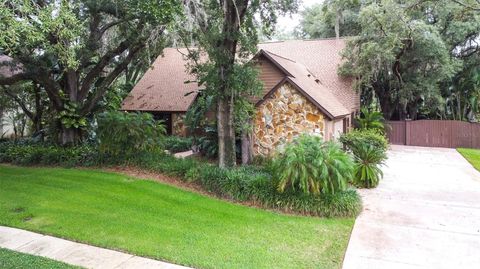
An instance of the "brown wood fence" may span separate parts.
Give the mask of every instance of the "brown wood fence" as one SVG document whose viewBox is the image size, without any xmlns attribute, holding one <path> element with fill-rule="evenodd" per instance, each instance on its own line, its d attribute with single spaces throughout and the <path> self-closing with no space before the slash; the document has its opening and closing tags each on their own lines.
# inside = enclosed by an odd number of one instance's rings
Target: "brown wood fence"
<svg viewBox="0 0 480 269">
<path fill-rule="evenodd" d="M 404 121 L 391 121 L 387 122 L 387 135 L 391 144 L 408 145 L 416 146 L 435 147 L 458 148 L 458 147 L 475 148 L 480 148 L 480 123 L 472 123 L 460 121 L 446 120 L 423 120 L 413 121 L 408 120 Z"/>
</svg>

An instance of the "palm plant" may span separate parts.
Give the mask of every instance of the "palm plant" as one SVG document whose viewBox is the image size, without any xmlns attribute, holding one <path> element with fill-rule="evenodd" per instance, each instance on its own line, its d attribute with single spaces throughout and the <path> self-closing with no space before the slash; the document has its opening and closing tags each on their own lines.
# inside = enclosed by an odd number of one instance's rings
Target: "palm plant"
<svg viewBox="0 0 480 269">
<path fill-rule="evenodd" d="M 320 192 L 326 194 L 332 194 L 346 189 L 347 184 L 353 173 L 354 163 L 350 156 L 341 150 L 339 146 L 332 142 L 323 143 L 320 137 L 314 136 L 302 135 L 290 144 L 286 146 L 285 151 L 276 158 L 274 162 L 274 170 L 278 180 L 278 192 L 284 192 L 287 188 L 293 191 L 299 190 L 305 193 L 319 194 Z"/>
<path fill-rule="evenodd" d="M 382 131 L 384 131 L 385 127 L 385 123 L 384 125 L 385 120 L 381 112 L 375 111 L 370 110 L 366 108 L 362 108 L 361 111 L 361 116 L 356 118 L 357 123 L 359 128 L 362 129 L 376 129 Z"/>
<path fill-rule="evenodd" d="M 354 173 L 354 177 L 353 182 L 357 187 L 372 188 L 376 187 L 383 176 L 383 172 L 380 168 L 381 164 L 382 166 L 387 157 L 385 151 L 380 148 L 375 147 L 371 145 L 365 144 L 361 144 L 354 148 L 356 163 Z"/>
</svg>

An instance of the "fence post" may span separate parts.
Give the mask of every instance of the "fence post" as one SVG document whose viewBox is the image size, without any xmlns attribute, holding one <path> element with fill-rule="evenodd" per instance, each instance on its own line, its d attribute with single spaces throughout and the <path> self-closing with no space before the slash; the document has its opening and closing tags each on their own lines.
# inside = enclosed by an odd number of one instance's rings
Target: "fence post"
<svg viewBox="0 0 480 269">
<path fill-rule="evenodd" d="M 405 145 L 410 145 L 410 127 L 411 129 L 410 123 L 411 125 L 411 121 L 410 119 L 406 119 L 405 122 Z"/>
</svg>

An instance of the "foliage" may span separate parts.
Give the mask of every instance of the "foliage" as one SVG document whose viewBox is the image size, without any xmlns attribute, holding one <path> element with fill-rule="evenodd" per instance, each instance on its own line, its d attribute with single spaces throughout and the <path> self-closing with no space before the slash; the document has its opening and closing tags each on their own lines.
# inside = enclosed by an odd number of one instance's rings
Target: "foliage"
<svg viewBox="0 0 480 269">
<path fill-rule="evenodd" d="M 316 4 L 306 8 L 301 13 L 301 19 L 298 31 L 301 37 L 313 39 L 318 38 L 330 38 L 336 36 L 335 27 L 337 16 L 339 21 L 339 32 L 340 36 L 356 36 L 360 31 L 360 26 L 358 20 L 358 14 L 360 7 L 360 1 L 356 0 L 327 0 L 329 1 L 324 1 L 320 4 Z"/>
<path fill-rule="evenodd" d="M 323 194 L 319 196 L 287 191 L 283 193 L 278 193 L 274 188 L 267 194 L 263 194 L 260 198 L 262 202 L 265 206 L 288 212 L 299 212 L 307 215 L 329 217 L 348 217 L 357 216 L 361 212 L 362 206 L 361 198 L 356 191 L 357 190 L 351 189 L 333 194 Z"/>
<path fill-rule="evenodd" d="M 132 154 L 139 151 L 156 151 L 162 144 L 162 139 L 165 134 L 165 128 L 162 122 L 155 121 L 152 115 L 148 113 L 130 113 L 115 111 L 102 113 L 98 117 L 98 129 L 97 134 L 99 142 L 99 150 L 103 153 L 107 153 L 115 155 Z"/>
<path fill-rule="evenodd" d="M 443 106 L 437 107 L 422 112 L 432 119 L 433 118 L 472 121 L 478 121 L 480 114 L 480 69 L 479 65 L 480 61 L 480 55 L 472 55 L 469 59 L 465 60 L 461 71 L 455 75 L 451 81 L 448 81 L 441 84 L 443 102 Z"/>
<path fill-rule="evenodd" d="M 173 186 L 128 175 L 89 169 L 31 168 L 0 165 L 0 225 L 36 231 L 90 244 L 196 268 L 291 268 L 293 264 L 308 268 L 340 268 L 354 222 L 353 218 L 322 219 L 280 214 L 253 207 L 244 206 Z M 314 255 L 290 255 L 293 253 L 317 253 Z"/>
<path fill-rule="evenodd" d="M 378 132 L 383 132 L 385 128 L 385 121 L 383 116 L 381 112 L 375 111 L 370 110 L 366 108 L 362 108 L 361 110 L 361 114 L 360 116 L 356 118 L 356 123 L 358 124 L 358 128 L 361 129 L 374 129 L 380 131 Z"/>
<path fill-rule="evenodd" d="M 256 1 L 249 0 L 229 1 L 220 1 L 213 0 L 203 1 L 191 0 L 186 2 L 186 11 L 187 23 L 182 21 L 181 31 L 185 47 L 189 47 L 188 40 L 196 40 L 196 50 L 189 50 L 188 57 L 190 61 L 190 71 L 197 79 L 199 86 L 203 87 L 202 94 L 213 97 L 216 105 L 219 152 L 219 166 L 224 167 L 236 166 L 235 143 L 236 128 L 248 129 L 248 120 L 251 115 L 252 105 L 243 100 L 262 91 L 262 83 L 256 79 L 259 73 L 253 62 L 249 60 L 252 55 L 257 52 L 258 36 L 257 30 L 258 26 L 266 33 L 270 33 L 276 21 L 277 14 L 282 14 L 288 11 L 297 10 L 297 0 L 278 0 Z"/>
<path fill-rule="evenodd" d="M 0 162 L 12 163 L 22 165 L 56 165 L 68 167 L 81 166 L 86 166 L 99 165 L 100 157 L 95 147 L 89 145 L 85 145 L 74 147 L 63 147 L 55 145 L 20 141 L 18 142 L 11 141 L 0 143 Z"/>
<path fill-rule="evenodd" d="M 377 148 L 371 145 L 365 144 L 361 144 L 357 146 L 354 149 L 356 162 L 354 175 L 353 182 L 356 186 L 366 188 L 373 188 L 377 186 L 381 177 L 383 177 L 383 173 L 380 166 L 384 164 L 384 161 L 387 157 L 385 152 L 381 148 Z"/>
<path fill-rule="evenodd" d="M 9 65 L 17 67 L 18 72 L 8 77 L 0 77 L 0 85 L 10 85 L 20 82 L 32 82 L 41 87 L 48 97 L 49 109 L 55 112 L 60 126 L 62 144 L 76 143 L 81 138 L 82 128 L 86 126 L 86 119 L 91 118 L 102 105 L 102 101 L 114 87 L 115 82 L 124 74 L 128 83 L 132 79 L 131 71 L 150 64 L 160 52 L 164 32 L 181 12 L 181 2 L 173 0 L 157 1 L 152 0 L 142 1 L 135 0 L 119 1 L 110 0 L 96 1 L 89 0 L 43 1 L 40 5 L 34 1 L 8 0 L 0 3 L 0 50 L 12 59 Z"/>
<path fill-rule="evenodd" d="M 164 147 L 172 153 L 182 152 L 186 151 L 191 150 L 193 142 L 193 139 L 190 137 L 169 136 L 168 136 L 163 140 Z"/>
<path fill-rule="evenodd" d="M 288 145 L 282 153 L 277 156 L 274 165 L 274 169 L 275 175 L 278 179 L 278 191 L 283 192 L 287 189 L 294 191 L 298 190 L 305 193 L 319 194 L 321 192 L 324 194 L 333 194 L 346 189 L 348 181 L 351 179 L 353 170 L 353 162 L 351 158 L 340 149 L 340 147 L 332 142 L 323 143 L 320 137 L 314 136 L 302 135 L 294 140 Z"/>
<path fill-rule="evenodd" d="M 364 91 L 373 91 L 378 98 L 383 113 L 386 119 L 394 117 L 405 119 L 408 115 L 415 120 L 420 105 L 426 103 L 433 103 L 439 100 L 439 83 L 452 77 L 457 67 L 455 61 L 450 57 L 449 50 L 437 28 L 431 25 L 427 21 L 417 20 L 405 7 L 393 0 L 386 0 L 379 4 L 373 2 L 361 9 L 359 19 L 362 30 L 360 35 L 351 39 L 343 56 L 348 60 L 342 67 L 343 74 L 351 75 L 359 78 L 357 86 Z"/>
<path fill-rule="evenodd" d="M 353 152 L 354 156 L 358 156 L 356 149 L 363 146 L 372 146 L 373 148 L 380 149 L 384 152 L 386 152 L 388 148 L 388 142 L 384 134 L 378 130 L 372 129 L 356 129 L 351 131 L 340 136 L 339 141 L 343 144 L 345 148 Z"/>
<path fill-rule="evenodd" d="M 203 135 L 199 137 L 195 143 L 199 150 L 201 154 L 209 158 L 214 158 L 218 156 L 218 136 L 216 128 L 211 126 L 206 126 L 204 130 Z"/>
<path fill-rule="evenodd" d="M 15 127 L 15 130 L 24 130 L 28 129 L 29 133 L 33 135 L 38 135 L 42 132 L 46 121 L 45 109 L 48 101 L 46 95 L 41 87 L 32 83 L 25 82 L 23 83 L 19 83 L 9 86 L 0 86 L 0 107 L 2 107 L 3 112 L 7 114 L 11 114 L 13 117 L 11 124 Z M 30 124 L 26 127 L 18 126 L 26 122 L 26 118 L 28 118 Z"/>
<path fill-rule="evenodd" d="M 214 126 L 213 119 L 209 119 L 206 112 L 212 111 L 215 107 L 215 99 L 211 96 L 207 96 L 201 91 L 195 101 L 188 110 L 186 114 L 185 120 L 185 124 L 191 132 L 195 134 L 197 131 L 201 131 L 209 126 Z"/>
</svg>

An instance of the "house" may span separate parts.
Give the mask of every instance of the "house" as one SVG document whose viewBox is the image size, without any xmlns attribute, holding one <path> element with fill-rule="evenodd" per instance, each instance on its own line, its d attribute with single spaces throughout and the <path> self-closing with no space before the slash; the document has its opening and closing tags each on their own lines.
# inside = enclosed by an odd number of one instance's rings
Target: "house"
<svg viewBox="0 0 480 269">
<path fill-rule="evenodd" d="M 340 77 L 337 72 L 341 59 L 340 53 L 345 45 L 345 39 L 322 39 L 320 40 L 297 40 L 263 43 L 259 45 L 259 51 L 255 58 L 260 69 L 259 79 L 264 83 L 263 94 L 254 101 L 257 111 L 254 119 L 253 144 L 254 154 L 267 155 L 301 133 L 321 134 L 327 141 L 333 139 L 349 129 L 352 117 L 357 113 L 360 107 L 359 95 L 352 89 L 352 79 Z M 165 120 L 169 134 L 180 135 L 186 134 L 183 122 L 186 112 L 195 100 L 196 94 L 188 94 L 198 89 L 198 85 L 194 83 L 184 83 L 195 79 L 186 70 L 186 49 L 168 48 L 157 58 L 153 65 L 125 99 L 121 109 L 128 111 L 142 111 L 152 113 L 156 118 Z"/>
</svg>

